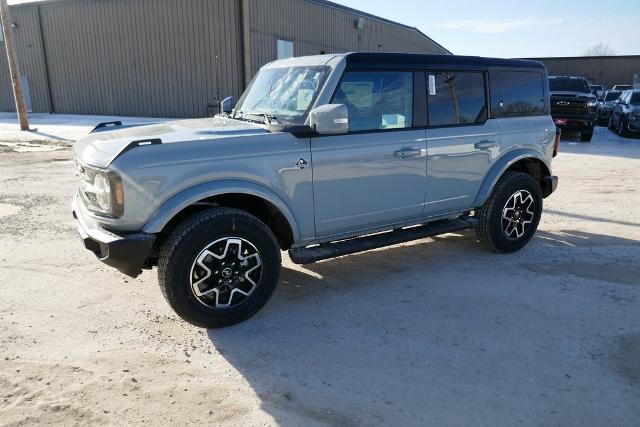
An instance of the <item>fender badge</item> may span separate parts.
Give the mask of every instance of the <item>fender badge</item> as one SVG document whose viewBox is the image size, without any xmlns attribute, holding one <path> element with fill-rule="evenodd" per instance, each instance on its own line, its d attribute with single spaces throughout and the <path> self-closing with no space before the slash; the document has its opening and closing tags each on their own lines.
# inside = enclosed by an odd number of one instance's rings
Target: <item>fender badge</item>
<svg viewBox="0 0 640 427">
<path fill-rule="evenodd" d="M 296 162 L 296 166 L 301 170 L 305 168 L 308 164 L 306 160 L 302 158 L 301 158 Z"/>
</svg>

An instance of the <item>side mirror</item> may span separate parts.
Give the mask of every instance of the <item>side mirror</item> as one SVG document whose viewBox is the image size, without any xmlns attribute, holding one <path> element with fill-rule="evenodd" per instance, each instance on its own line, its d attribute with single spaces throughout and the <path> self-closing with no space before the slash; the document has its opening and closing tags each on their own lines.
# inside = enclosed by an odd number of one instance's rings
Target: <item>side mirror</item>
<svg viewBox="0 0 640 427">
<path fill-rule="evenodd" d="M 348 107 L 343 104 L 327 104 L 313 109 L 310 113 L 310 125 L 319 134 L 331 135 L 346 134 L 349 130 L 349 114 Z"/>
<path fill-rule="evenodd" d="M 224 114 L 231 114 L 237 102 L 236 98 L 232 97 L 228 97 L 224 99 L 223 99 L 220 104 L 220 111 Z"/>
</svg>

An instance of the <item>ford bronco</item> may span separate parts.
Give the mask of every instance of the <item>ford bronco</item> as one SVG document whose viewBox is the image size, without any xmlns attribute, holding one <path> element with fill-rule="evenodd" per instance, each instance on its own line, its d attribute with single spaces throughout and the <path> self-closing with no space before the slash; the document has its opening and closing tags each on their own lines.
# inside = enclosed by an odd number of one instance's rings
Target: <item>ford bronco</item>
<svg viewBox="0 0 640 427">
<path fill-rule="evenodd" d="M 551 162 L 559 147 L 559 135 L 551 117 L 546 69 L 540 62 L 440 55 L 373 53 L 354 53 L 294 58 L 272 62 L 260 70 L 237 103 L 228 98 L 222 104 L 223 114 L 208 118 L 139 125 L 103 123 L 73 146 L 79 186 L 72 207 L 84 245 L 103 262 L 132 277 L 156 265 L 161 290 L 170 305 L 184 320 L 201 327 L 217 327 L 237 323 L 252 316 L 265 305 L 279 281 L 282 249 L 294 263 L 304 264 L 445 233 L 474 228 L 479 241 L 490 250 L 506 254 L 523 248 L 535 233 L 541 216 L 544 199 L 557 189 L 557 178 L 551 174 Z"/>
</svg>

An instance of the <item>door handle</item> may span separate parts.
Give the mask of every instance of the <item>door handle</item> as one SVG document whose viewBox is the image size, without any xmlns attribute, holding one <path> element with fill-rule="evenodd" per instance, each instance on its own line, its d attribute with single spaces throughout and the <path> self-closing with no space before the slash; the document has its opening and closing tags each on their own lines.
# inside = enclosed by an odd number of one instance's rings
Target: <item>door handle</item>
<svg viewBox="0 0 640 427">
<path fill-rule="evenodd" d="M 492 148 L 499 146 L 498 145 L 496 141 L 484 140 L 473 144 L 476 149 L 484 150 Z"/>
<path fill-rule="evenodd" d="M 416 157 L 426 155 L 426 150 L 410 148 L 406 149 L 405 149 L 394 151 L 394 156 L 397 157 L 401 158 L 412 157 Z M 424 155 L 423 153 L 424 150 Z"/>
</svg>

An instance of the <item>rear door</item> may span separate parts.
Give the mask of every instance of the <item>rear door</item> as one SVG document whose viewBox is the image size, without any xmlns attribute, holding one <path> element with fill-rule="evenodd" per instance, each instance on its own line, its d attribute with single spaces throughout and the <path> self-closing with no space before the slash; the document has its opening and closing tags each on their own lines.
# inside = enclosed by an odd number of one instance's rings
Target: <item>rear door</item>
<svg viewBox="0 0 640 427">
<path fill-rule="evenodd" d="M 491 69 L 490 74 L 491 102 L 492 108 L 491 114 L 495 119 L 500 129 L 502 136 L 502 148 L 503 154 L 512 150 L 527 148 L 543 153 L 549 145 L 549 140 L 555 138 L 555 126 L 550 117 L 548 101 L 548 79 L 543 70 L 538 69 L 532 70 L 510 69 Z"/>
<path fill-rule="evenodd" d="M 488 170 L 500 153 L 500 136 L 497 124 L 488 118 L 489 105 L 487 94 L 487 74 L 484 70 L 474 71 L 448 69 L 427 71 L 428 80 L 427 179 L 425 213 L 430 216 L 455 212 L 470 209 Z"/>
<path fill-rule="evenodd" d="M 416 74 L 424 92 L 424 74 L 407 71 L 346 71 L 331 103 L 348 105 L 349 113 L 349 134 L 313 137 L 311 141 L 313 165 L 313 176 L 316 234 L 321 237 L 355 233 L 359 231 L 393 224 L 418 217 L 422 214 L 425 194 L 426 146 L 424 123 L 420 127 L 414 120 L 415 105 L 413 97 Z"/>
</svg>

